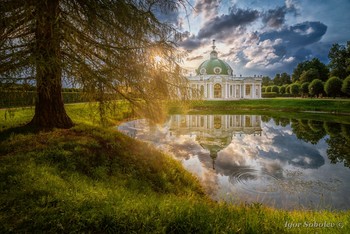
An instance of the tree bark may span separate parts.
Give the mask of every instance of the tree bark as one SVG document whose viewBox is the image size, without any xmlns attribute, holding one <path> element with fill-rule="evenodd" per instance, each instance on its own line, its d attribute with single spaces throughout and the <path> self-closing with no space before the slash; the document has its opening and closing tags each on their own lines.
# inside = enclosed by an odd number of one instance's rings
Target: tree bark
<svg viewBox="0 0 350 234">
<path fill-rule="evenodd" d="M 59 0 L 36 0 L 36 13 L 35 50 L 34 54 L 36 70 L 36 74 L 37 96 L 35 108 L 35 114 L 29 125 L 41 128 L 69 128 L 73 126 L 73 122 L 66 113 L 64 106 L 62 94 L 62 69 L 61 50 L 60 43 L 61 39 L 60 32 L 60 19 Z"/>
</svg>

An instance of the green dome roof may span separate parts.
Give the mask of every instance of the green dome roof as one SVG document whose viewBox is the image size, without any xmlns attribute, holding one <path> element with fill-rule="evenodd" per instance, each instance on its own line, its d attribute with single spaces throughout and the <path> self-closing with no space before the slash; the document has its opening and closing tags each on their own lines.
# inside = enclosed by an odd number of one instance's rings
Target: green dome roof
<svg viewBox="0 0 350 234">
<path fill-rule="evenodd" d="M 205 75 L 203 74 L 212 75 L 232 75 L 232 71 L 231 67 L 227 63 L 222 60 L 218 59 L 218 54 L 216 50 L 215 49 L 215 40 L 213 40 L 213 47 L 212 45 L 213 50 L 210 54 L 210 59 L 205 61 L 200 65 L 196 71 L 197 75 Z"/>
<path fill-rule="evenodd" d="M 196 71 L 199 76 L 199 74 L 218 75 L 230 75 L 232 74 L 232 70 L 230 66 L 225 62 L 217 58 L 212 58 L 210 59 L 205 61 L 200 65 Z"/>
</svg>

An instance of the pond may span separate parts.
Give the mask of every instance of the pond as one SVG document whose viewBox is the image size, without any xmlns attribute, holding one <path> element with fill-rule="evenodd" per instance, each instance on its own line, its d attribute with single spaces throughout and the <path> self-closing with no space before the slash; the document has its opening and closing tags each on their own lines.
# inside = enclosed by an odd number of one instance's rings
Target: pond
<svg viewBox="0 0 350 234">
<path fill-rule="evenodd" d="M 198 178 L 209 195 L 215 200 L 238 204 L 243 203 L 262 203 L 273 207 L 285 209 L 335 209 L 342 210 L 350 208 L 350 125 L 304 118 L 300 119 L 284 118 L 272 118 L 267 115 L 233 115 L 171 115 L 163 125 L 152 125 L 146 120 L 135 120 L 120 125 L 118 129 L 131 137 L 152 143 L 161 150 L 165 151 L 181 161 L 184 167 Z"/>
</svg>

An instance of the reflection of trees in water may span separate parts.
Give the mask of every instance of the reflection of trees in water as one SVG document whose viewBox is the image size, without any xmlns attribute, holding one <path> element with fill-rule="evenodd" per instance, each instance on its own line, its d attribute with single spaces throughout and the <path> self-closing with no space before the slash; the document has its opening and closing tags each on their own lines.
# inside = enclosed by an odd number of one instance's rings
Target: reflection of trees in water
<svg viewBox="0 0 350 234">
<path fill-rule="evenodd" d="M 292 119 L 291 122 L 291 127 L 293 131 L 297 138 L 309 143 L 313 144 L 317 144 L 326 134 L 326 133 L 323 127 L 323 123 L 319 121 L 309 120 L 300 119 L 296 120 L 297 119 Z"/>
<path fill-rule="evenodd" d="M 297 138 L 309 143 L 316 144 L 323 138 L 324 138 L 327 133 L 329 137 L 325 140 L 328 145 L 327 154 L 332 163 L 336 163 L 343 162 L 345 166 L 350 167 L 350 126 L 348 125 L 331 122 L 324 122 L 312 120 L 300 120 L 292 119 L 292 129 Z"/>
<path fill-rule="evenodd" d="M 350 136 L 349 138 L 350 126 L 348 125 L 342 125 L 336 129 L 341 130 L 336 133 L 333 129 L 331 134 L 329 134 L 330 138 L 326 140 L 326 141 L 328 145 L 327 154 L 332 163 L 338 163 L 343 162 L 346 167 L 350 167 Z"/>
<path fill-rule="evenodd" d="M 270 121 L 271 117 L 264 115 L 262 115 L 261 118 L 262 122 L 266 123 Z"/>
<path fill-rule="evenodd" d="M 323 126 L 328 135 L 332 137 L 333 136 L 337 136 L 341 131 L 341 125 L 339 123 L 329 122 L 324 122 Z"/>
<path fill-rule="evenodd" d="M 350 125 L 342 124 L 331 122 L 313 120 L 299 119 L 292 119 L 277 117 L 272 117 L 265 115 L 261 117 L 262 121 L 266 123 L 272 119 L 276 125 L 284 127 L 288 126 L 290 123 L 293 132 L 296 136 L 299 139 L 312 144 L 316 144 L 327 135 L 330 137 L 325 140 L 328 145 L 327 154 L 332 163 L 336 163 L 343 162 L 345 166 L 350 167 Z"/>
</svg>

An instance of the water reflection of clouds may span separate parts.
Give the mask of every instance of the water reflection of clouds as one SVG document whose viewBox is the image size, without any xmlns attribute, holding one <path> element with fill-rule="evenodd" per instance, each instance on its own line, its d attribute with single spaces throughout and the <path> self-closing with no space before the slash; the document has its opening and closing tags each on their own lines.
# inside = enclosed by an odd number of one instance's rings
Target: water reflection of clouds
<svg viewBox="0 0 350 234">
<path fill-rule="evenodd" d="M 303 141 L 297 138 L 290 125 L 283 127 L 277 125 L 272 121 L 261 123 L 262 134 L 232 134 L 227 144 L 218 136 L 226 136 L 227 132 L 218 135 L 218 128 L 214 133 L 209 131 L 203 132 L 189 128 L 183 129 L 178 132 L 171 131 L 168 125 L 148 127 L 146 120 L 127 124 L 118 128 L 125 133 L 128 128 L 134 137 L 144 141 L 151 142 L 161 149 L 171 153 L 183 163 L 184 167 L 198 177 L 206 189 L 208 193 L 216 197 L 222 198 L 220 194 L 230 194 L 248 200 L 254 197 L 246 197 L 240 189 L 242 181 L 247 186 L 263 192 L 273 191 L 277 188 L 283 189 L 287 193 L 295 193 L 292 197 L 285 195 L 291 203 L 303 204 L 310 201 L 306 199 L 317 200 L 320 195 L 332 201 L 339 206 L 348 206 L 349 200 L 340 193 L 333 192 L 341 181 L 347 181 L 349 175 L 340 164 L 336 166 L 342 174 L 335 176 L 329 177 L 334 171 L 335 166 L 330 164 L 326 153 L 327 147 L 326 136 L 315 145 Z M 281 203 L 281 192 L 264 197 Z M 346 186 L 343 191 L 350 193 L 350 187 Z M 207 143 L 210 139 L 214 140 L 212 144 Z M 315 170 L 321 167 L 325 170 Z M 215 161 L 215 169 L 212 168 Z M 302 195 L 303 201 L 299 200 Z"/>
</svg>

